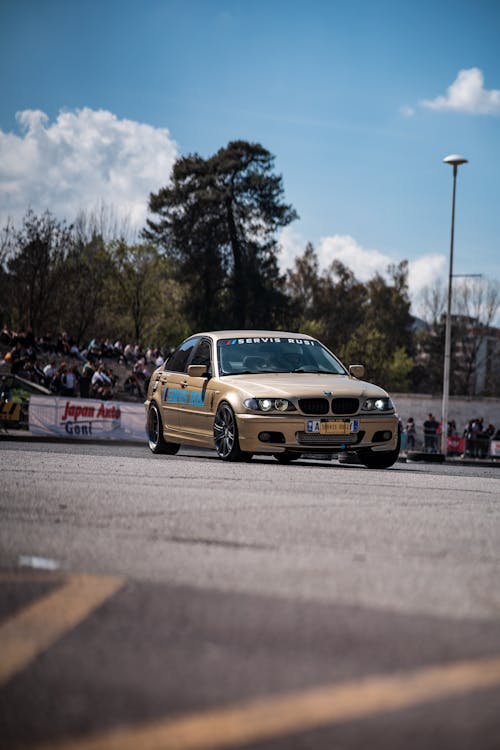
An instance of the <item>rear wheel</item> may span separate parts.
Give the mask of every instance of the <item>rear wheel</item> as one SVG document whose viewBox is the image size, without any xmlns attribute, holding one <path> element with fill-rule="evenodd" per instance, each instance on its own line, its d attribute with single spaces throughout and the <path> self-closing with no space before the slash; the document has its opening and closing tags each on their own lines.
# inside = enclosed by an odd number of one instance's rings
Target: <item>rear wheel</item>
<svg viewBox="0 0 500 750">
<path fill-rule="evenodd" d="M 148 443 L 152 452 L 156 454 L 165 454 L 174 455 L 179 451 L 180 445 L 175 443 L 166 442 L 163 436 L 163 429 L 161 417 L 158 406 L 154 403 L 150 407 L 148 414 L 148 420 L 147 424 L 148 430 Z"/>
<path fill-rule="evenodd" d="M 223 460 L 228 461 L 242 461 L 251 459 L 252 454 L 241 451 L 239 444 L 238 432 L 235 415 L 232 409 L 228 403 L 222 402 L 218 407 L 214 422 L 214 440 L 215 448 L 219 457 Z"/>
<path fill-rule="evenodd" d="M 273 454 L 274 458 L 281 464 L 288 464 L 299 459 L 302 455 L 293 451 L 286 450 L 280 453 Z"/>
</svg>

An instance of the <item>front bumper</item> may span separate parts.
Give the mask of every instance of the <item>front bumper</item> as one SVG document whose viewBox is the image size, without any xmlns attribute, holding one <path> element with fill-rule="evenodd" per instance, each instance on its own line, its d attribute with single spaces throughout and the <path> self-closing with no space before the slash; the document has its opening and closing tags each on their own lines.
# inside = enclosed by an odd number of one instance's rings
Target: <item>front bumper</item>
<svg viewBox="0 0 500 750">
<path fill-rule="evenodd" d="M 397 414 L 385 415 L 357 415 L 347 419 L 356 419 L 358 423 L 358 432 L 345 435 L 325 435 L 307 432 L 307 423 L 312 419 L 319 419 L 301 415 L 267 415 L 242 413 L 237 415 L 238 430 L 241 450 L 253 453 L 276 453 L 284 450 L 330 452 L 334 453 L 346 450 L 357 450 L 369 448 L 376 452 L 386 452 L 396 449 L 398 442 L 398 418 Z M 390 439 L 380 439 L 384 432 L 391 433 Z M 267 434 L 271 439 L 263 439 Z"/>
</svg>

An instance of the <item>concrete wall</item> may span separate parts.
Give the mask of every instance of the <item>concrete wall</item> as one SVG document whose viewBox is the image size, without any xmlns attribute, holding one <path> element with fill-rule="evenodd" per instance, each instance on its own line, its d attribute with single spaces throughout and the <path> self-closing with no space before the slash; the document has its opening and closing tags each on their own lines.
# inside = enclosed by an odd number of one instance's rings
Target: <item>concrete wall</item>
<svg viewBox="0 0 500 750">
<path fill-rule="evenodd" d="M 474 398 L 450 397 L 448 410 L 449 420 L 455 420 L 458 433 L 461 434 L 470 419 L 483 417 L 485 427 L 490 423 L 500 430 L 500 399 L 494 398 Z M 417 434 L 421 437 L 423 433 L 423 423 L 427 418 L 427 414 L 432 413 L 439 422 L 441 419 L 442 395 L 412 394 L 397 394 L 391 393 L 395 406 L 404 426 L 409 416 L 414 418 L 417 430 Z"/>
</svg>

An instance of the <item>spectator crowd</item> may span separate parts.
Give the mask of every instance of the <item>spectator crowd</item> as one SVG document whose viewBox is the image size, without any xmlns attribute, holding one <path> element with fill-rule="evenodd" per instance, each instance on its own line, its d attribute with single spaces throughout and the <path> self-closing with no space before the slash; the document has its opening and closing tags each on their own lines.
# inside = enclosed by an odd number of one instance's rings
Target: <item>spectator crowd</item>
<svg viewBox="0 0 500 750">
<path fill-rule="evenodd" d="M 494 425 L 490 423 L 485 427 L 484 419 L 481 417 L 470 419 L 462 432 L 458 432 L 455 420 L 448 421 L 448 453 L 457 453 L 465 457 L 480 458 L 486 458 L 489 454 L 490 440 L 500 440 L 500 429 L 495 429 Z M 437 454 L 440 450 L 440 439 L 442 432 L 442 424 L 430 412 L 427 418 L 422 424 L 423 444 L 424 453 Z M 405 430 L 407 451 L 417 450 L 419 443 L 416 424 L 414 418 L 410 417 L 406 424 Z M 450 437 L 452 445 L 450 450 Z"/>
<path fill-rule="evenodd" d="M 152 372 L 163 363 L 164 359 L 160 348 L 148 348 L 145 352 L 139 344 L 124 344 L 119 340 L 113 342 L 108 339 L 92 338 L 86 347 L 80 348 L 75 340 L 65 332 L 55 337 L 47 334 L 36 340 L 31 329 L 24 333 L 17 333 L 4 326 L 0 335 L 1 344 L 5 352 L 4 361 L 10 368 L 11 373 L 31 382 L 43 386 L 55 394 L 70 397 L 93 398 L 105 400 L 116 398 L 118 392 L 133 399 L 144 399 Z M 126 374 L 121 382 L 116 372 L 118 365 L 125 367 Z"/>
</svg>

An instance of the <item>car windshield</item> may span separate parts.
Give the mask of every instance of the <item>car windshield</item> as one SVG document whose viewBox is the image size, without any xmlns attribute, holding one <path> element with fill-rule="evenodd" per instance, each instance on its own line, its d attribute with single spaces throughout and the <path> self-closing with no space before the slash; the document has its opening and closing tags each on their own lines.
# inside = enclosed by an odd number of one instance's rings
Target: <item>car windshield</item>
<svg viewBox="0 0 500 750">
<path fill-rule="evenodd" d="M 244 338 L 220 339 L 217 344 L 219 368 L 221 376 L 230 375 L 276 373 L 309 373 L 348 374 L 340 362 L 316 340 L 286 337 L 246 337 Z"/>
</svg>

